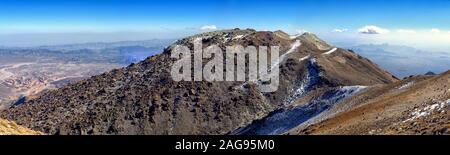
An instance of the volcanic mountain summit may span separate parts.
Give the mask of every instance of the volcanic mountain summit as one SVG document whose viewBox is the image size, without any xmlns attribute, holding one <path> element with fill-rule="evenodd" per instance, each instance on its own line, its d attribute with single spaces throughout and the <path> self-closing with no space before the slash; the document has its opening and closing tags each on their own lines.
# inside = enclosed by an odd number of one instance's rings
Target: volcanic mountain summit
<svg viewBox="0 0 450 155">
<path fill-rule="evenodd" d="M 124 68 L 114 70 L 64 87 L 57 90 L 47 92 L 20 105 L 11 107 L 0 113 L 0 118 L 8 119 L 35 130 L 50 134 L 287 134 L 300 134 L 318 131 L 316 124 L 346 112 L 369 100 L 375 100 L 381 93 L 369 93 L 388 86 L 398 85 L 402 82 L 367 59 L 351 51 L 332 46 L 311 33 L 306 33 L 296 36 L 291 36 L 281 31 L 276 32 L 234 29 L 203 33 L 179 40 L 164 50 L 161 54 L 150 57 L 143 61 Z M 169 57 L 175 45 L 186 45 L 192 49 L 195 39 L 201 39 L 204 47 L 217 45 L 224 50 L 226 46 L 236 45 L 249 46 L 280 46 L 280 78 L 278 91 L 270 93 L 262 93 L 254 82 L 239 82 L 173 81 L 170 74 L 171 66 L 176 60 Z M 439 94 L 441 99 L 446 99 L 446 94 Z M 422 81 L 432 77 L 418 78 Z M 439 89 L 448 89 L 448 84 Z"/>
</svg>

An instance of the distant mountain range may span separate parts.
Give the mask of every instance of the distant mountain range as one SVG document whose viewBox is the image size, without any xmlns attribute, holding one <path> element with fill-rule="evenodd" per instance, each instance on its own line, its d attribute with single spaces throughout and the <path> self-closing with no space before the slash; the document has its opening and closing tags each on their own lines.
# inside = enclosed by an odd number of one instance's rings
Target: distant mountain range
<svg viewBox="0 0 450 155">
<path fill-rule="evenodd" d="M 424 74 L 430 71 L 436 73 L 441 73 L 447 71 L 450 67 L 450 52 L 435 52 L 419 50 L 412 47 L 395 45 L 387 44 L 366 44 L 364 45 L 360 45 L 348 47 L 350 49 L 356 52 L 361 55 L 370 59 L 381 66 L 383 68 L 394 74 L 396 76 L 401 78 L 406 77 L 412 75 L 417 75 Z"/>
<path fill-rule="evenodd" d="M 436 75 L 428 75 L 412 76 L 401 80 L 384 70 L 372 61 L 355 51 L 332 46 L 319 38 L 313 33 L 291 36 L 282 31 L 256 31 L 252 29 L 231 29 L 204 33 L 181 39 L 164 49 L 162 53 L 149 57 L 142 61 L 70 84 L 53 91 L 44 92 L 18 105 L 14 105 L 0 112 L 0 118 L 12 120 L 28 128 L 48 134 L 102 135 L 107 134 L 128 134 L 175 135 L 184 134 L 203 135 L 226 134 L 249 135 L 298 134 L 450 134 L 449 126 L 450 110 L 450 71 Z M 250 81 L 219 81 L 215 82 L 201 81 L 174 81 L 171 76 L 171 69 L 176 60 L 170 56 L 177 45 L 184 45 L 193 51 L 195 40 L 202 40 L 204 48 L 215 44 L 223 50 L 227 46 L 235 45 L 250 46 L 280 46 L 280 58 L 275 61 L 280 70 L 278 91 L 272 92 L 262 92 L 259 87 L 262 83 Z M 383 50 L 370 51 L 362 46 L 360 48 L 373 56 L 391 54 L 388 58 L 395 58 L 396 54 Z M 404 48 L 404 52 L 411 52 L 410 48 Z"/>
<path fill-rule="evenodd" d="M 147 57 L 158 53 L 162 51 L 164 47 L 166 47 L 175 40 L 166 40 L 152 39 L 154 40 L 138 41 L 129 41 L 105 43 L 100 42 L 96 43 L 74 44 L 62 45 L 30 47 L 0 47 L 0 56 L 14 58 L 38 58 L 42 57 L 46 59 L 49 58 L 57 59 L 63 61 L 68 61 L 84 63 L 113 63 L 125 65 L 143 60 Z"/>
<path fill-rule="evenodd" d="M 175 41 L 174 39 L 151 39 L 153 40 L 134 41 L 130 41 L 110 42 L 111 43 L 105 42 L 97 42 L 91 43 L 73 44 L 62 45 L 46 46 L 40 46 L 36 48 L 42 49 L 55 50 L 65 51 L 78 50 L 82 50 L 84 49 L 93 50 L 112 49 L 122 47 L 134 47 L 155 48 L 163 48 L 169 45 Z"/>
</svg>

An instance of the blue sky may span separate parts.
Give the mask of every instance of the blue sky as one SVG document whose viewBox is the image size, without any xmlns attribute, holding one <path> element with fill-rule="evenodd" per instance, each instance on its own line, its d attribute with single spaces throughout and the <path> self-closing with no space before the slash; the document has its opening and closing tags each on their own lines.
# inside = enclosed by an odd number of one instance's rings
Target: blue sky
<svg viewBox="0 0 450 155">
<path fill-rule="evenodd" d="M 258 30 L 276 30 L 280 29 L 292 34 L 304 31 L 313 32 L 331 42 L 359 42 L 364 43 L 391 42 L 415 45 L 422 40 L 415 40 L 410 37 L 423 38 L 440 40 L 439 45 L 432 45 L 446 47 L 447 42 L 441 40 L 450 40 L 450 0 L 291 0 L 150 0 L 12 0 L 1 0 L 0 5 L 0 45 L 43 44 L 60 43 L 51 39 L 61 40 L 64 36 L 71 37 L 65 42 L 98 41 L 135 40 L 157 38 L 175 38 L 204 31 L 202 28 L 218 29 L 241 28 L 254 28 Z M 24 35 L 32 36 L 24 39 Z M 41 42 L 47 38 L 48 42 Z M 89 37 L 82 36 L 87 33 Z"/>
</svg>

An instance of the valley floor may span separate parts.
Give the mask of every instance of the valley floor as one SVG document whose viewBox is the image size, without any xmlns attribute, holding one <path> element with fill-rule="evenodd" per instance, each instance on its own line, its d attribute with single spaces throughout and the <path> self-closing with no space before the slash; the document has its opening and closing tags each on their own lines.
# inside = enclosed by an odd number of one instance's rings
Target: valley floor
<svg viewBox="0 0 450 155">
<path fill-rule="evenodd" d="M 23 63 L 0 64 L 0 109 L 20 99 L 21 96 L 31 97 L 43 91 L 58 88 L 72 82 L 76 82 L 94 75 L 119 67 L 118 65 L 112 64 L 95 64 L 73 63 L 51 61 L 47 62 L 35 61 Z"/>
</svg>

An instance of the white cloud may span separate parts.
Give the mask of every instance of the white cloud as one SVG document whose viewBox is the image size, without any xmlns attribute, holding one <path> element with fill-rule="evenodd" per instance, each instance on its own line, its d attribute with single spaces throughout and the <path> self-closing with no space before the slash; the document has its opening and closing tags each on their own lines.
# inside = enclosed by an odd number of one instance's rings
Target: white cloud
<svg viewBox="0 0 450 155">
<path fill-rule="evenodd" d="M 333 32 L 338 32 L 339 33 L 348 31 L 348 29 L 334 29 Z"/>
<path fill-rule="evenodd" d="M 364 27 L 359 29 L 358 32 L 364 34 L 384 34 L 389 32 L 389 30 L 385 29 L 372 25 L 368 25 Z"/>
<path fill-rule="evenodd" d="M 200 28 L 202 30 L 216 30 L 217 28 L 217 26 L 215 25 L 205 25 Z"/>
<path fill-rule="evenodd" d="M 298 29 L 296 30 L 297 34 L 302 34 L 308 32 L 307 30 L 303 29 Z"/>
<path fill-rule="evenodd" d="M 417 32 L 415 30 L 409 29 L 398 29 L 397 32 L 399 33 L 403 33 L 414 34 Z"/>
<path fill-rule="evenodd" d="M 440 29 L 434 28 L 433 28 L 429 31 L 432 33 L 440 33 L 441 32 Z"/>
</svg>

